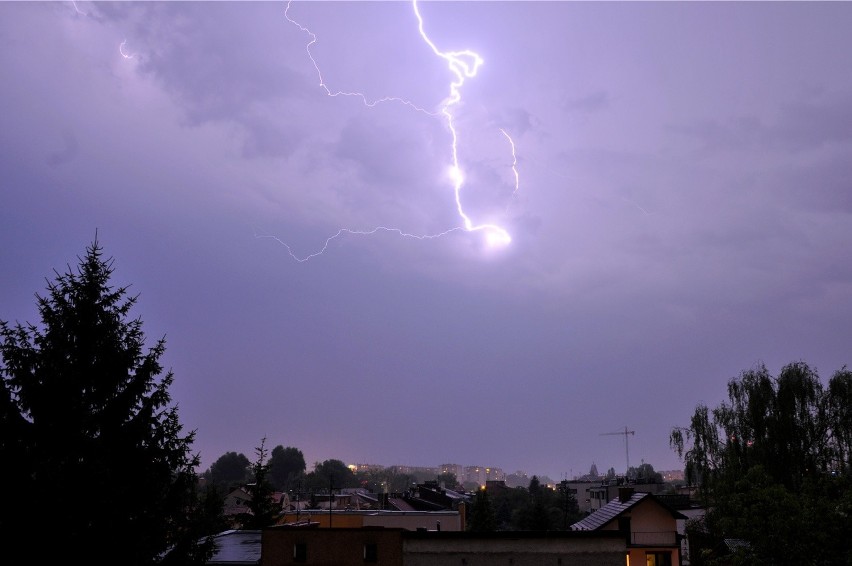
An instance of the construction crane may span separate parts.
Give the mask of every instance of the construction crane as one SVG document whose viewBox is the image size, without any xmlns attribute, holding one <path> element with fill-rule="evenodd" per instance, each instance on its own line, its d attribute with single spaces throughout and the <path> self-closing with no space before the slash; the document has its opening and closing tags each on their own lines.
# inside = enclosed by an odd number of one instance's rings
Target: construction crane
<svg viewBox="0 0 852 566">
<path fill-rule="evenodd" d="M 635 431 L 629 429 L 625 426 L 623 431 L 603 433 L 600 435 L 623 435 L 624 437 L 626 458 L 627 467 L 625 473 L 626 474 L 628 473 L 630 468 L 629 463 L 629 452 L 628 435 L 635 435 Z"/>
</svg>

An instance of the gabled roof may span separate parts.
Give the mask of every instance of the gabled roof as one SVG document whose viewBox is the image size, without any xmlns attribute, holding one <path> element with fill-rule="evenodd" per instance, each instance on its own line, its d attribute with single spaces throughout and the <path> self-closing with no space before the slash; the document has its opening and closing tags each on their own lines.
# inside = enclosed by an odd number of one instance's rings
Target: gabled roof
<svg viewBox="0 0 852 566">
<path fill-rule="evenodd" d="M 614 499 L 596 511 L 595 511 L 583 519 L 571 525 L 571 530 L 598 530 L 637 505 L 641 502 L 647 499 L 656 502 L 660 506 L 671 513 L 674 519 L 686 519 L 686 516 L 672 509 L 657 499 L 653 494 L 645 492 L 640 492 L 631 494 L 630 498 L 623 501 L 619 498 Z"/>
</svg>

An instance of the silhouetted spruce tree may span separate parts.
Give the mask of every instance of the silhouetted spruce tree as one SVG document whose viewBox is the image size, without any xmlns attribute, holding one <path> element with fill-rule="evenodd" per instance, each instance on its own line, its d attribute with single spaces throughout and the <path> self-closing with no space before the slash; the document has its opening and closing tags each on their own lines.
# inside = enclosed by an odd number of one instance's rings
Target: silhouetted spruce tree
<svg viewBox="0 0 852 566">
<path fill-rule="evenodd" d="M 172 558 L 184 564 L 201 563 L 212 554 L 212 540 L 202 538 L 198 526 L 203 503 L 196 493 L 198 456 L 190 453 L 195 431 L 184 434 L 168 391 L 174 378 L 170 371 L 163 375 L 159 360 L 165 349 L 163 338 L 146 350 L 141 320 L 128 318 L 138 297 L 127 295 L 127 287 L 112 287 L 113 261 L 104 259 L 97 237 L 77 266 L 47 282 L 47 296 L 36 295 L 41 325 L 0 322 L 0 375 L 3 387 L 0 393 L 1 447 L 4 489 L 17 495 L 0 506 L 0 536 L 9 537 L 4 546 L 4 559 L 11 563 L 53 564 L 66 563 L 141 565 L 156 563 L 172 548 Z"/>
<path fill-rule="evenodd" d="M 252 466 L 253 483 L 248 486 L 251 493 L 251 498 L 248 505 L 251 513 L 243 518 L 243 527 L 250 529 L 261 529 L 270 525 L 275 521 L 279 509 L 272 499 L 273 493 L 273 487 L 269 479 L 271 465 L 267 460 L 267 451 L 264 438 L 256 449 L 257 459 Z"/>
</svg>

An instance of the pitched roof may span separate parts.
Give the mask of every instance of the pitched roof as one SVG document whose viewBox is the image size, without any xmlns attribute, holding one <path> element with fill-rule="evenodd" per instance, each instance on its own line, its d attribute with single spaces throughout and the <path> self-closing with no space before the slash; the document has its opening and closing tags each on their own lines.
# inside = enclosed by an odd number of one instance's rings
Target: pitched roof
<svg viewBox="0 0 852 566">
<path fill-rule="evenodd" d="M 602 507 L 581 520 L 571 525 L 571 530 L 597 530 L 631 508 L 651 494 L 648 493 L 633 493 L 630 498 L 623 502 L 619 498 L 615 498 Z"/>
<path fill-rule="evenodd" d="M 615 498 L 605 505 L 579 521 L 571 525 L 571 530 L 596 530 L 603 527 L 644 500 L 651 499 L 671 513 L 674 518 L 679 519 L 684 519 L 687 517 L 671 508 L 656 498 L 653 494 L 645 492 L 635 492 L 629 498 L 622 502 L 620 498 Z"/>
</svg>

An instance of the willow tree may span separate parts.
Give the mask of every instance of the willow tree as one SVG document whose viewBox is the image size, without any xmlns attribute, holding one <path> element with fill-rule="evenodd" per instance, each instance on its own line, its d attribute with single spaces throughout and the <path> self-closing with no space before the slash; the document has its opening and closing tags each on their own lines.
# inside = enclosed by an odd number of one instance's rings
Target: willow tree
<svg viewBox="0 0 852 566">
<path fill-rule="evenodd" d="M 190 453 L 195 431 L 184 434 L 169 393 L 174 374 L 164 373 L 159 361 L 166 347 L 162 338 L 146 349 L 141 319 L 129 317 L 138 297 L 128 295 L 127 287 L 112 286 L 113 260 L 105 260 L 96 238 L 75 270 L 71 268 L 48 283 L 46 296 L 36 295 L 41 325 L 0 322 L 0 408 L 3 425 L 0 441 L 4 486 L 13 495 L 0 506 L 0 530 L 12 545 L 3 546 L 15 555 L 10 563 L 153 564 L 168 556 L 183 563 L 202 562 L 210 556 L 212 540 L 199 545 L 201 505 L 196 495 L 198 456 Z"/>
<path fill-rule="evenodd" d="M 699 488 L 709 507 L 706 526 L 718 537 L 736 537 L 749 539 L 756 553 L 748 559 L 756 564 L 761 561 L 783 563 L 793 560 L 824 564 L 845 563 L 852 555 L 845 533 L 852 529 L 852 484 L 849 480 L 852 431 L 852 373 L 845 367 L 834 373 L 825 389 L 816 371 L 803 361 L 785 365 L 776 378 L 761 364 L 728 382 L 728 399 L 712 410 L 702 403 L 696 407 L 689 426 L 672 429 L 670 443 L 684 462 L 688 480 Z"/>
</svg>

